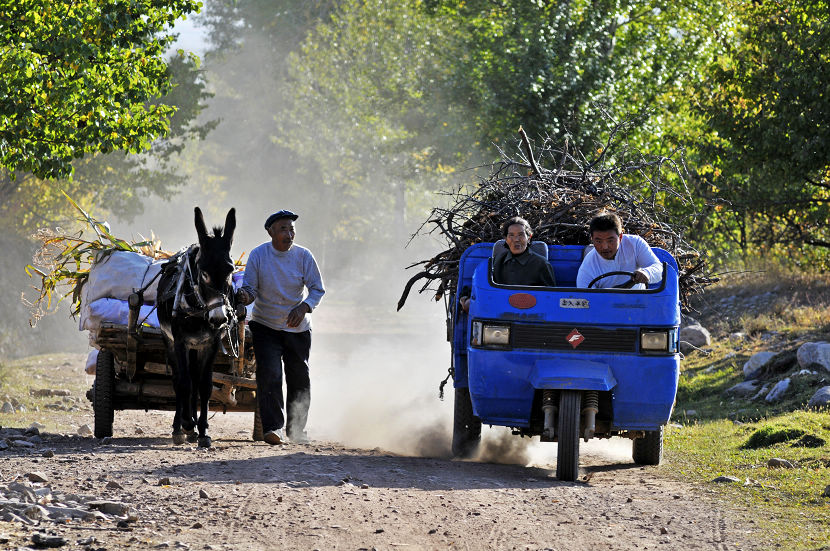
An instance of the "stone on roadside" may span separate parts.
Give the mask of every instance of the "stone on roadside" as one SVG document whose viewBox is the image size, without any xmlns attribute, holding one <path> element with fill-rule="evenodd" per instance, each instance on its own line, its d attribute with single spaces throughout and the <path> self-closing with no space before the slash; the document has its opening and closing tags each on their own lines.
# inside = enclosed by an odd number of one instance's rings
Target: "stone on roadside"
<svg viewBox="0 0 830 551">
<path fill-rule="evenodd" d="M 746 381 L 736 384 L 724 391 L 724 394 L 729 395 L 733 395 L 743 397 L 747 397 L 755 393 L 759 384 L 758 380 L 749 380 L 751 381 Z"/>
<path fill-rule="evenodd" d="M 4 401 L 1 408 L 0 406 L 0 413 L 8 414 L 12 414 L 16 412 L 13 405 L 8 401 L 5 402 Z"/>
<path fill-rule="evenodd" d="M 29 429 L 36 429 L 38 432 L 47 427 L 43 424 L 36 421 L 30 425 Z"/>
<path fill-rule="evenodd" d="M 210 499 L 210 495 L 203 489 L 200 489 L 199 492 L 199 497 L 203 499 Z"/>
<path fill-rule="evenodd" d="M 67 540 L 61 536 L 50 535 L 42 533 L 35 533 L 32 537 L 32 542 L 36 548 L 56 548 L 61 547 L 67 544 Z"/>
<path fill-rule="evenodd" d="M 778 382 L 770 391 L 765 398 L 765 402 L 772 403 L 779 401 L 787 391 L 790 385 L 790 378 L 788 377 Z"/>
<path fill-rule="evenodd" d="M 824 386 L 816 391 L 814 395 L 811 398 L 808 403 L 808 408 L 816 408 L 825 407 L 830 405 L 830 386 Z"/>
<path fill-rule="evenodd" d="M 91 429 L 88 424 L 83 424 L 85 425 L 80 426 L 77 431 L 77 434 L 83 437 L 87 437 L 92 435 L 93 433 Z"/>
<path fill-rule="evenodd" d="M 109 481 L 106 485 L 107 490 L 108 489 L 115 489 L 119 490 L 124 489 L 122 485 L 115 481 Z"/>
<path fill-rule="evenodd" d="M 784 468 L 791 469 L 795 466 L 789 461 L 785 459 L 772 457 L 767 462 L 767 466 L 775 468 Z"/>
<path fill-rule="evenodd" d="M 761 373 L 764 367 L 774 355 L 776 354 L 770 351 L 763 351 L 755 354 L 743 365 L 743 373 L 746 380 L 756 379 Z"/>
<path fill-rule="evenodd" d="M 818 342 L 810 342 L 802 344 L 797 351 L 797 360 L 800 367 L 805 369 L 817 365 L 830 372 L 830 343 L 820 341 Z"/>
<path fill-rule="evenodd" d="M 824 497 L 830 497 L 830 485 L 828 485 L 824 490 L 823 494 L 821 495 Z"/>
<path fill-rule="evenodd" d="M 679 340 L 687 342 L 693 346 L 698 348 L 710 345 L 711 343 L 711 336 L 708 330 L 699 324 L 694 324 L 681 328 L 679 335 Z"/>
<path fill-rule="evenodd" d="M 28 472 L 24 475 L 32 482 L 43 483 L 48 482 L 48 479 L 45 474 L 39 471 L 31 471 L 33 472 Z"/>
<path fill-rule="evenodd" d="M 125 516 L 129 511 L 129 506 L 125 503 L 101 500 L 99 501 L 89 501 L 86 505 L 91 509 L 97 510 L 105 514 L 117 516 Z"/>
<path fill-rule="evenodd" d="M 736 477 L 726 475 L 728 476 L 720 476 L 712 480 L 712 482 L 721 483 L 733 483 L 740 482 L 740 479 Z"/>
</svg>

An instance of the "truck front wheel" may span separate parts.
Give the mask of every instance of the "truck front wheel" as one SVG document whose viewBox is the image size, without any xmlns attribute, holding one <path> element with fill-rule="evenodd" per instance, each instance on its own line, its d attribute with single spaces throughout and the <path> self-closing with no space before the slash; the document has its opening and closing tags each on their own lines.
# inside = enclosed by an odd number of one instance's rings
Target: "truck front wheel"
<svg viewBox="0 0 830 551">
<path fill-rule="evenodd" d="M 481 438 L 481 420 L 473 412 L 471 400 L 468 388 L 455 388 L 452 451 L 453 456 L 457 458 L 469 458 L 477 454 Z"/>
<path fill-rule="evenodd" d="M 579 448 L 581 413 L 581 391 L 563 390 L 560 393 L 560 400 L 558 424 L 557 476 L 560 481 L 574 481 L 578 478 L 579 466 Z"/>
<path fill-rule="evenodd" d="M 634 462 L 641 465 L 659 465 L 662 459 L 663 445 L 663 428 L 662 426 L 656 431 L 646 431 L 644 438 L 633 439 L 632 453 Z"/>
</svg>

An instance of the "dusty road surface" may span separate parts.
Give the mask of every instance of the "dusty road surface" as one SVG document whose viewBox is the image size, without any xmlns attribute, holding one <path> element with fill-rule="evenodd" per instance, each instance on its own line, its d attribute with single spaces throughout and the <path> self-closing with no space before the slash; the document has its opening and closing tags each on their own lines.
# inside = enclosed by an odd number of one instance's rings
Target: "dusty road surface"
<svg viewBox="0 0 830 551">
<path fill-rule="evenodd" d="M 516 549 L 605 550 L 754 549 L 748 527 L 718 504 L 691 487 L 666 478 L 665 467 L 642 467 L 585 451 L 580 482 L 564 483 L 555 479 L 555 465 L 527 466 L 396 455 L 379 449 L 358 449 L 323 440 L 274 447 L 250 441 L 250 414 L 218 415 L 211 421 L 214 448 L 174 447 L 167 435 L 170 418 L 167 412 L 117 412 L 113 439 L 42 433 L 33 447 L 16 445 L 0 452 L 0 487 L 51 488 L 52 507 L 72 500 L 76 509 L 90 509 L 87 503 L 107 502 L 126 505 L 96 520 L 79 518 L 61 523 L 46 518 L 27 522 L 0 522 L 0 548 L 14 549 L 52 542 L 64 549 Z"/>
</svg>

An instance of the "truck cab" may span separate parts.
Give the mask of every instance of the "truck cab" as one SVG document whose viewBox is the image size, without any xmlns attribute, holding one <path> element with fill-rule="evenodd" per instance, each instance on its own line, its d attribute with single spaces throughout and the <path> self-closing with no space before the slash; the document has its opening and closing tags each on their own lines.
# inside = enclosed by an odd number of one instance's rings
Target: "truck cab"
<svg viewBox="0 0 830 551">
<path fill-rule="evenodd" d="M 558 441 L 557 476 L 565 481 L 577 478 L 579 438 L 622 436 L 632 438 L 635 463 L 658 464 L 662 454 L 662 428 L 669 420 L 676 395 L 679 373 L 678 334 L 680 311 L 677 262 L 665 249 L 652 248 L 663 265 L 661 281 L 642 290 L 620 289 L 576 288 L 576 277 L 586 247 L 571 245 L 549 246 L 537 241 L 531 243 L 531 249 L 547 258 L 554 270 L 556 287 L 511 286 L 493 282 L 493 253 L 502 249 L 501 243 L 478 243 L 466 249 L 461 258 L 456 290 L 470 290 L 469 312 L 464 312 L 456 295 L 451 302 L 450 331 L 455 392 L 453 453 L 461 457 L 473 454 L 480 439 L 481 424 L 510 427 L 517 436 L 539 436 L 542 441 Z"/>
</svg>

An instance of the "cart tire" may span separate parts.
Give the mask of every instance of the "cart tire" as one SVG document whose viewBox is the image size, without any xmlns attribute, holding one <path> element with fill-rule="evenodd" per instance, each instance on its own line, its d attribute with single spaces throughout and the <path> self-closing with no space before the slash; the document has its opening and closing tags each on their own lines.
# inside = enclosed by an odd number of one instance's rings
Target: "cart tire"
<svg viewBox="0 0 830 551">
<path fill-rule="evenodd" d="M 96 375 L 93 389 L 94 429 L 94 436 L 98 438 L 111 437 L 113 433 L 115 385 L 114 357 L 111 351 L 101 350 L 97 356 Z"/>
<path fill-rule="evenodd" d="M 260 412 L 257 406 L 254 413 L 254 422 L 252 436 L 253 441 L 264 441 L 264 437 L 261 419 Z"/>
<path fill-rule="evenodd" d="M 574 481 L 578 478 L 579 470 L 579 450 L 582 391 L 562 390 L 560 394 L 560 401 L 558 423 L 557 475 L 558 479 L 562 481 Z"/>
<path fill-rule="evenodd" d="M 636 464 L 645 465 L 659 465 L 662 459 L 663 447 L 663 426 L 656 431 L 646 431 L 645 437 L 639 438 L 633 440 L 632 453 L 633 459 Z"/>
<path fill-rule="evenodd" d="M 453 457 L 460 458 L 470 458 L 478 452 L 481 438 L 481 420 L 473 412 L 469 388 L 455 388 L 452 451 Z"/>
</svg>

